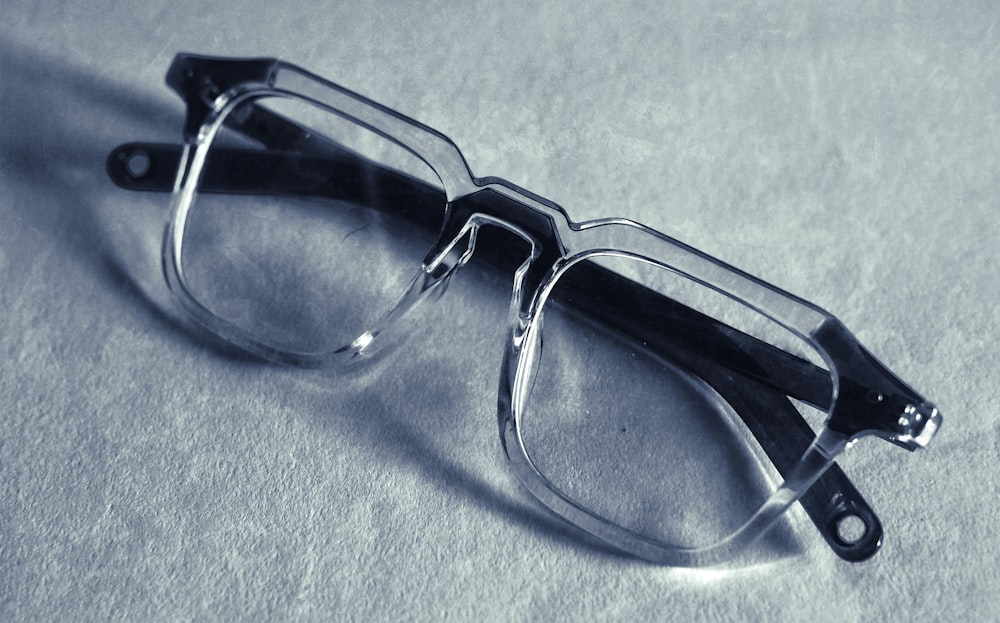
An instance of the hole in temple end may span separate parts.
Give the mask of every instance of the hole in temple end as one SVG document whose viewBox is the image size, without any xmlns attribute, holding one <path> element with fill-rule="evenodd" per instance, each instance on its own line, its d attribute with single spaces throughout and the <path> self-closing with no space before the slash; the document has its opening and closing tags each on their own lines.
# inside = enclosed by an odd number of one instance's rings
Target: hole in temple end
<svg viewBox="0 0 1000 623">
<path fill-rule="evenodd" d="M 123 154 L 125 169 L 128 175 L 134 179 L 140 179 L 144 177 L 149 173 L 151 166 L 151 159 L 149 154 L 145 150 L 137 149 L 129 153 Z"/>
<path fill-rule="evenodd" d="M 864 519 L 854 514 L 849 513 L 841 516 L 836 520 L 836 536 L 838 541 L 843 545 L 849 546 L 860 542 L 868 531 L 868 526 Z"/>
<path fill-rule="evenodd" d="M 823 534 L 831 547 L 842 559 L 852 562 L 859 562 L 869 559 L 880 549 L 883 539 L 883 531 L 880 521 L 870 509 L 850 503 L 841 496 L 837 496 L 831 501 L 829 515 Z"/>
<path fill-rule="evenodd" d="M 174 145 L 138 143 L 127 143 L 116 147 L 110 153 L 106 161 L 108 175 L 113 182 L 120 187 L 131 190 L 168 192 L 172 190 L 181 152 L 181 147 Z"/>
</svg>

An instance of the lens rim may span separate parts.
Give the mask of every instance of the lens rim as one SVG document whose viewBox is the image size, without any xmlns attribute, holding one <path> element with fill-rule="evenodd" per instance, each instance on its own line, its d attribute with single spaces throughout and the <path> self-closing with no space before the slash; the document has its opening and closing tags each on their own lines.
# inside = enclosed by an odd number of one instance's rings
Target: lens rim
<svg viewBox="0 0 1000 623">
<path fill-rule="evenodd" d="M 322 101 L 296 93 L 272 88 L 245 88 L 231 93 L 206 119 L 194 141 L 185 145 L 182 151 L 175 190 L 172 214 L 164 236 L 163 264 L 166 280 L 181 306 L 197 323 L 226 340 L 256 355 L 272 361 L 304 367 L 325 367 L 346 365 L 368 358 L 380 349 L 383 339 L 376 348 L 376 339 L 427 296 L 438 284 L 438 280 L 427 279 L 426 258 L 433 255 L 438 243 L 429 246 L 424 263 L 415 262 L 412 275 L 391 306 L 347 343 L 333 348 L 313 351 L 297 350 L 273 343 L 216 314 L 204 304 L 195 293 L 185 273 L 184 247 L 189 217 L 199 195 L 199 188 L 213 144 L 230 117 L 243 106 L 259 99 L 279 98 L 299 102 L 333 114 L 400 147 L 425 164 L 429 170 L 440 178 L 439 173 L 427 159 L 404 142 L 388 135 L 364 120 L 350 116 Z M 447 220 L 448 207 L 447 202 L 441 206 L 441 225 L 432 236 L 438 240 Z M 447 195 L 448 191 L 442 180 L 442 187 Z"/>
<path fill-rule="evenodd" d="M 565 519 L 624 551 L 652 561 L 678 566 L 702 566 L 730 558 L 765 533 L 789 506 L 823 473 L 846 446 L 847 439 L 822 428 L 811 446 L 786 479 L 743 525 L 716 543 L 695 547 L 683 547 L 657 540 L 624 527 L 586 508 L 549 481 L 534 463 L 529 445 L 522 434 L 524 418 L 543 341 L 544 308 L 558 282 L 578 263 L 601 256 L 621 257 L 647 263 L 672 272 L 712 289 L 757 312 L 812 346 L 827 363 L 832 386 L 837 387 L 836 367 L 809 333 L 802 331 L 802 319 L 821 325 L 828 315 L 806 302 L 800 310 L 797 299 L 777 307 L 790 313 L 791 320 L 763 310 L 763 306 L 743 299 L 710 279 L 714 271 L 702 263 L 700 255 L 688 258 L 688 249 L 659 233 L 632 222 L 615 220 L 590 225 L 587 230 L 592 236 L 615 241 L 616 245 L 605 245 L 581 251 L 559 262 L 534 295 L 527 320 L 520 335 L 508 344 L 502 387 L 511 390 L 508 397 L 501 396 L 499 422 L 505 451 L 514 471 L 525 486 L 545 505 Z M 684 267 L 702 268 L 700 272 L 683 270 L 684 260 L 693 260 Z M 653 243 L 666 253 L 649 253 Z"/>
</svg>

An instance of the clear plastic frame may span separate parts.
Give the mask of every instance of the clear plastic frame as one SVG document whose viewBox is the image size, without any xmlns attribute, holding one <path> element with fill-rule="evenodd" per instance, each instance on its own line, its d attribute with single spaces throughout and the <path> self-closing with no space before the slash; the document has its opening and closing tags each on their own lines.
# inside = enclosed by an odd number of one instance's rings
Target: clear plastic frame
<svg viewBox="0 0 1000 623">
<path fill-rule="evenodd" d="M 499 178 L 474 178 L 455 144 L 435 130 L 294 66 L 274 59 L 220 59 L 181 54 L 175 59 L 166 80 L 188 103 L 183 142 L 178 145 L 130 143 L 114 149 L 107 162 L 111 178 L 127 189 L 173 192 L 173 211 L 164 240 L 163 263 L 166 280 L 179 303 L 199 324 L 239 347 L 272 361 L 303 366 L 342 365 L 372 356 L 406 325 L 399 320 L 443 290 L 458 269 L 476 259 L 508 274 L 512 282 L 508 332 L 500 375 L 498 422 L 502 446 L 518 478 L 549 510 L 620 550 L 660 563 L 687 567 L 714 564 L 733 557 L 765 533 L 798 500 L 836 553 L 849 561 L 874 555 L 882 541 L 882 525 L 834 461 L 855 439 L 873 434 L 910 450 L 926 446 L 942 422 L 940 412 L 869 354 L 835 317 L 805 301 L 643 225 L 618 217 L 575 224 L 561 207 Z M 847 535 L 844 519 L 860 519 L 861 531 Z M 499 230 L 500 236 L 479 237 L 484 229 Z"/>
</svg>

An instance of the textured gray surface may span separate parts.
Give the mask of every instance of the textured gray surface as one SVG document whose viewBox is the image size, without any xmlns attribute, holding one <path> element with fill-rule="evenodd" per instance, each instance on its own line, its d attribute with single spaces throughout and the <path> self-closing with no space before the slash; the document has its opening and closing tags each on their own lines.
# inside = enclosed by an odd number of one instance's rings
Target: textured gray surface
<svg viewBox="0 0 1000 623">
<path fill-rule="evenodd" d="M 223 4 L 150 0 L 137 9 L 110 2 L 23 2 L 6 2 L 0 34 L 0 620 L 145 619 L 632 619 L 993 620 L 999 614 L 996 514 L 1000 417 L 990 401 L 998 394 L 998 149 L 1000 11 L 990 3 L 754 3 L 738 9 L 723 3 L 448 3 L 386 3 L 361 7 L 324 2 Z M 590 546 L 539 510 L 508 473 L 496 437 L 494 408 L 505 305 L 503 287 L 489 295 L 461 276 L 426 326 L 389 358 L 361 374 L 333 375 L 282 369 L 218 352 L 173 321 L 156 264 L 164 204 L 113 189 L 102 171 L 106 151 L 125 140 L 175 140 L 183 113 L 161 80 L 172 55 L 181 50 L 227 55 L 273 55 L 293 61 L 427 123 L 455 139 L 477 174 L 498 174 L 564 205 L 577 220 L 617 214 L 644 221 L 814 301 L 838 314 L 872 350 L 943 408 L 946 426 L 929 450 L 912 455 L 877 441 L 857 446 L 844 467 L 875 506 L 887 529 L 886 545 L 874 561 L 854 566 L 836 559 L 799 511 L 791 517 L 800 539 L 795 555 L 760 567 L 693 571 L 655 567 Z"/>
</svg>

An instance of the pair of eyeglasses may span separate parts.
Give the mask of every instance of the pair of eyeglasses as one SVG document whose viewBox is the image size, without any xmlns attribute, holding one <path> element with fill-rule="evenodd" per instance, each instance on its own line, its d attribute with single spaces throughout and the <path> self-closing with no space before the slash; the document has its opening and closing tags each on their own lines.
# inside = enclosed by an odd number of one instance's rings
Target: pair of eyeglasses
<svg viewBox="0 0 1000 623">
<path fill-rule="evenodd" d="M 461 268 L 471 262 L 512 277 L 508 335 L 500 372 L 498 420 L 501 444 L 518 478 L 539 501 L 567 521 L 622 551 L 659 563 L 681 566 L 712 565 L 737 555 L 771 528 L 797 500 L 835 552 L 847 560 L 866 560 L 882 543 L 882 524 L 834 461 L 855 440 L 873 434 L 910 450 L 926 446 L 942 423 L 939 411 L 869 354 L 835 317 L 805 301 L 643 225 L 619 218 L 574 223 L 560 207 L 501 178 L 475 178 L 452 141 L 426 126 L 293 65 L 272 59 L 226 59 L 180 54 L 169 69 L 166 81 L 188 104 L 181 145 L 130 143 L 117 147 L 108 158 L 109 175 L 125 189 L 172 192 L 172 215 L 167 225 L 162 258 L 166 280 L 180 306 L 203 327 L 244 350 L 273 361 L 302 366 L 344 365 L 370 357 L 407 327 Z"/>
</svg>

